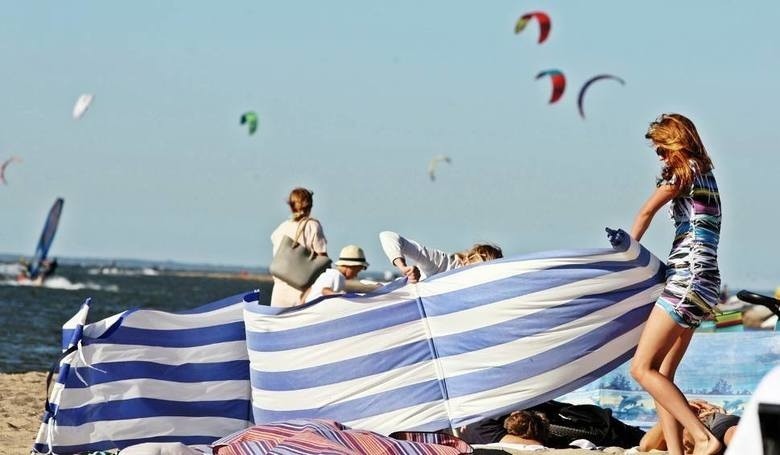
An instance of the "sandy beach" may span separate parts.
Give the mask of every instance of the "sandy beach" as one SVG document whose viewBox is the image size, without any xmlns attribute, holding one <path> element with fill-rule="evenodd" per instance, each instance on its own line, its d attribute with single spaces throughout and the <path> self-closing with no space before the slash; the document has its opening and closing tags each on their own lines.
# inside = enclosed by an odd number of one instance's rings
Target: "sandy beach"
<svg viewBox="0 0 780 455">
<path fill-rule="evenodd" d="M 45 400 L 45 392 L 46 372 L 28 372 L 17 374 L 0 374 L 0 402 L 2 406 L 0 410 L 0 438 L 3 453 L 12 454 L 29 454 L 39 427 Z"/>
<path fill-rule="evenodd" d="M 29 454 L 38 430 L 44 404 L 44 396 L 46 373 L 42 372 L 29 372 L 16 374 L 0 374 L 0 401 L 3 405 L 0 411 L 0 441 L 2 441 L 2 453 L 12 455 L 24 455 Z M 599 453 L 595 451 L 576 449 L 551 449 L 544 452 L 512 451 L 511 453 L 522 455 L 529 454 L 548 453 L 558 455 L 579 455 Z M 601 453 L 622 454 L 624 450 L 616 447 L 604 449 Z M 652 454 L 659 455 L 667 453 L 656 451 Z"/>
</svg>

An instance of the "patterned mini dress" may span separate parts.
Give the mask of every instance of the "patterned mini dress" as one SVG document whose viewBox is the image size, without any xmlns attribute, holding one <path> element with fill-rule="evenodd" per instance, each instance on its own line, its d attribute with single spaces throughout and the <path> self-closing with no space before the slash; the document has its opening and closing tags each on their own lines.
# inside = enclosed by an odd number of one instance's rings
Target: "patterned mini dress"
<svg viewBox="0 0 780 455">
<path fill-rule="evenodd" d="M 675 227 L 675 236 L 667 263 L 666 285 L 656 304 L 664 308 L 676 323 L 687 328 L 697 328 L 703 320 L 716 314 L 714 307 L 719 301 L 721 282 L 717 259 L 717 250 L 719 241 L 721 224 L 721 204 L 717 184 L 712 171 L 702 174 L 695 161 L 690 162 L 694 176 L 692 184 L 688 190 L 684 190 L 672 200 L 670 211 Z M 659 179 L 656 185 L 673 184 L 674 180 Z"/>
</svg>

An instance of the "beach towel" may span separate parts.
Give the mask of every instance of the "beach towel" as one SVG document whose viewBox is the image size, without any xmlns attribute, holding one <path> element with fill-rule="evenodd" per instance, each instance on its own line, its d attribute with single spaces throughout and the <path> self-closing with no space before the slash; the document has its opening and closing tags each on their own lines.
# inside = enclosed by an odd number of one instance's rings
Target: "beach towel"
<svg viewBox="0 0 780 455">
<path fill-rule="evenodd" d="M 333 454 L 356 455 L 366 454 L 381 455 L 454 455 L 472 453 L 471 447 L 460 439 L 449 435 L 419 434 L 399 434 L 397 439 L 364 430 L 352 429 L 334 421 L 315 419 L 300 419 L 283 422 L 255 426 L 220 439 L 212 444 L 215 455 L 255 455 L 278 454 Z"/>
<path fill-rule="evenodd" d="M 251 424 L 250 391 L 244 327 L 242 319 L 243 293 L 185 312 L 173 313 L 151 310 L 130 310 L 91 324 L 85 324 L 90 304 L 88 300 L 75 316 L 63 326 L 63 346 L 65 354 L 59 364 L 59 371 L 48 398 L 42 424 L 36 438 L 34 451 L 65 454 L 122 448 L 146 442 L 180 442 L 186 444 L 206 444 Z"/>
<path fill-rule="evenodd" d="M 611 231 L 612 249 L 570 250 L 507 258 L 456 269 L 410 285 L 403 278 L 371 294 L 324 297 L 298 308 L 273 308 L 257 304 L 256 298 L 248 297 L 245 310 L 254 421 L 259 424 L 302 418 L 330 419 L 384 434 L 404 430 L 428 431 L 456 427 L 547 401 L 597 379 L 631 357 L 646 319 L 663 286 L 664 265 L 624 231 Z"/>
</svg>

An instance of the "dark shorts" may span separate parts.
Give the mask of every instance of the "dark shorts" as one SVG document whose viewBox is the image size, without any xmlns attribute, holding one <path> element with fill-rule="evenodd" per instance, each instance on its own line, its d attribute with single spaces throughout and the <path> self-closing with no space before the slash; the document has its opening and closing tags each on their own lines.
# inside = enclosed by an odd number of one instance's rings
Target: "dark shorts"
<svg viewBox="0 0 780 455">
<path fill-rule="evenodd" d="M 723 443 L 726 431 L 731 427 L 736 425 L 739 423 L 740 417 L 735 415 L 731 415 L 716 413 L 711 416 L 703 422 L 717 439 Z"/>
</svg>

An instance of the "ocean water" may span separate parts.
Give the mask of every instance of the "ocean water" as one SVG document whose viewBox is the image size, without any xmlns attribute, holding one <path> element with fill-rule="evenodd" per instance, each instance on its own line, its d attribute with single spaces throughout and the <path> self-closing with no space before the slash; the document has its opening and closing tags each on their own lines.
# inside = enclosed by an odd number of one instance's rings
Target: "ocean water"
<svg viewBox="0 0 780 455">
<path fill-rule="evenodd" d="M 103 268 L 69 265 L 59 266 L 57 274 L 40 287 L 19 285 L 15 280 L 16 264 L 0 264 L 0 372 L 46 371 L 58 358 L 61 341 L 61 326 L 77 311 L 86 298 L 92 298 L 88 322 L 93 322 L 132 308 L 156 309 L 173 312 L 193 308 L 232 295 L 257 289 L 270 300 L 271 283 L 241 278 L 236 274 L 234 278 L 209 276 L 205 273 L 186 274 L 181 271 L 160 271 L 150 268 Z"/>
</svg>

